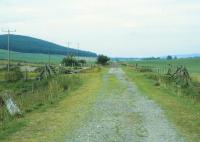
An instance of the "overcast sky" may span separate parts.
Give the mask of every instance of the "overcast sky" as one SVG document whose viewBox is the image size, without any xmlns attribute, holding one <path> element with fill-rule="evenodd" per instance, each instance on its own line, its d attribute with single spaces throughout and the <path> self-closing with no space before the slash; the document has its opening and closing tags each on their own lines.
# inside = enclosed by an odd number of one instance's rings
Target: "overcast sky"
<svg viewBox="0 0 200 142">
<path fill-rule="evenodd" d="M 32 36 L 57 43 L 66 46 L 67 41 L 72 42 L 71 46 L 76 47 L 76 43 L 80 41 L 80 49 L 93 51 L 99 54 L 106 54 L 110 56 L 127 57 L 156 56 L 161 56 L 169 54 L 179 54 L 200 53 L 200 0 L 0 0 L 0 28 L 6 29 L 9 28 L 17 30 L 16 34 Z"/>
</svg>

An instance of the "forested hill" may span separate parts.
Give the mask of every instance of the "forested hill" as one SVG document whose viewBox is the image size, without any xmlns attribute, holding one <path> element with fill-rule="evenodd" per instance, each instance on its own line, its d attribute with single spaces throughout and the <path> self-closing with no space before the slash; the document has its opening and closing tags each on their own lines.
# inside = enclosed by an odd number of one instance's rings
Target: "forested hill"
<svg viewBox="0 0 200 142">
<path fill-rule="evenodd" d="M 48 54 L 50 51 L 50 54 L 67 55 L 76 55 L 88 57 L 95 57 L 97 56 L 96 53 L 91 52 L 87 51 L 77 50 L 72 48 L 68 48 L 60 45 L 43 40 L 26 36 L 16 35 L 10 35 L 10 50 L 18 52 L 27 53 L 39 53 Z M 7 35 L 0 35 L 0 49 L 7 49 Z"/>
</svg>

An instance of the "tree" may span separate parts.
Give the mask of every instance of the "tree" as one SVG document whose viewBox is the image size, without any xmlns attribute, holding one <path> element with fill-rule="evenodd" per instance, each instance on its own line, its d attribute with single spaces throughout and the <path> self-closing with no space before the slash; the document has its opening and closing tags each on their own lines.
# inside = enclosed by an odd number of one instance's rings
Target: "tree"
<svg viewBox="0 0 200 142">
<path fill-rule="evenodd" d="M 170 55 L 168 55 L 167 58 L 167 60 L 172 60 L 174 58 Z"/>
<path fill-rule="evenodd" d="M 78 62 L 74 56 L 71 55 L 66 57 L 62 60 L 62 64 L 66 66 L 78 66 Z"/>
<path fill-rule="evenodd" d="M 108 62 L 109 60 L 110 62 L 110 58 L 104 55 L 99 55 L 97 59 L 97 63 L 102 65 L 106 65 Z"/>
<path fill-rule="evenodd" d="M 82 59 L 77 61 L 79 62 L 78 63 L 83 66 L 84 65 L 86 64 L 86 60 Z"/>
</svg>

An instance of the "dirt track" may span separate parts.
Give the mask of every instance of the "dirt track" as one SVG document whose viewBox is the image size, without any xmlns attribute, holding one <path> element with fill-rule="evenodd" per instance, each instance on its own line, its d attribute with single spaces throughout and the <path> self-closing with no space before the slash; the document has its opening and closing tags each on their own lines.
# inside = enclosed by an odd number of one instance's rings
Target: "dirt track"
<svg viewBox="0 0 200 142">
<path fill-rule="evenodd" d="M 181 142 L 185 140 L 176 132 L 174 127 L 165 117 L 162 109 L 152 101 L 141 95 L 133 83 L 127 80 L 125 75 L 123 71 L 119 68 L 111 68 L 108 73 L 104 75 L 104 84 L 100 91 L 96 102 L 93 107 L 88 120 L 79 128 L 74 131 L 72 136 L 66 135 L 65 141 L 68 142 Z"/>
</svg>

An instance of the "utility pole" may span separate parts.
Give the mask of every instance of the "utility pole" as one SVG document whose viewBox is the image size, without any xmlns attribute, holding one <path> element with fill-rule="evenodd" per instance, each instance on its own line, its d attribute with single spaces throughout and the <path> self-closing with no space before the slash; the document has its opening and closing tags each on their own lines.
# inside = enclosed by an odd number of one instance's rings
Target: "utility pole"
<svg viewBox="0 0 200 142">
<path fill-rule="evenodd" d="M 67 48 L 70 48 L 70 44 L 73 42 L 68 41 L 67 44 Z M 70 53 L 69 54 L 70 56 Z"/>
<path fill-rule="evenodd" d="M 49 67 L 50 65 L 51 56 L 50 52 L 50 48 L 48 48 L 48 52 L 49 60 Z"/>
<path fill-rule="evenodd" d="M 7 69 L 8 67 L 8 74 L 10 71 L 10 33 L 12 32 L 16 32 L 16 30 L 11 30 L 7 29 L 9 30 L 2 30 L 2 32 L 6 32 L 8 37 L 7 38 L 7 42 L 8 56 L 8 64 Z"/>
<path fill-rule="evenodd" d="M 78 41 L 77 46 L 77 57 L 79 60 L 79 53 L 80 43 Z"/>
</svg>

